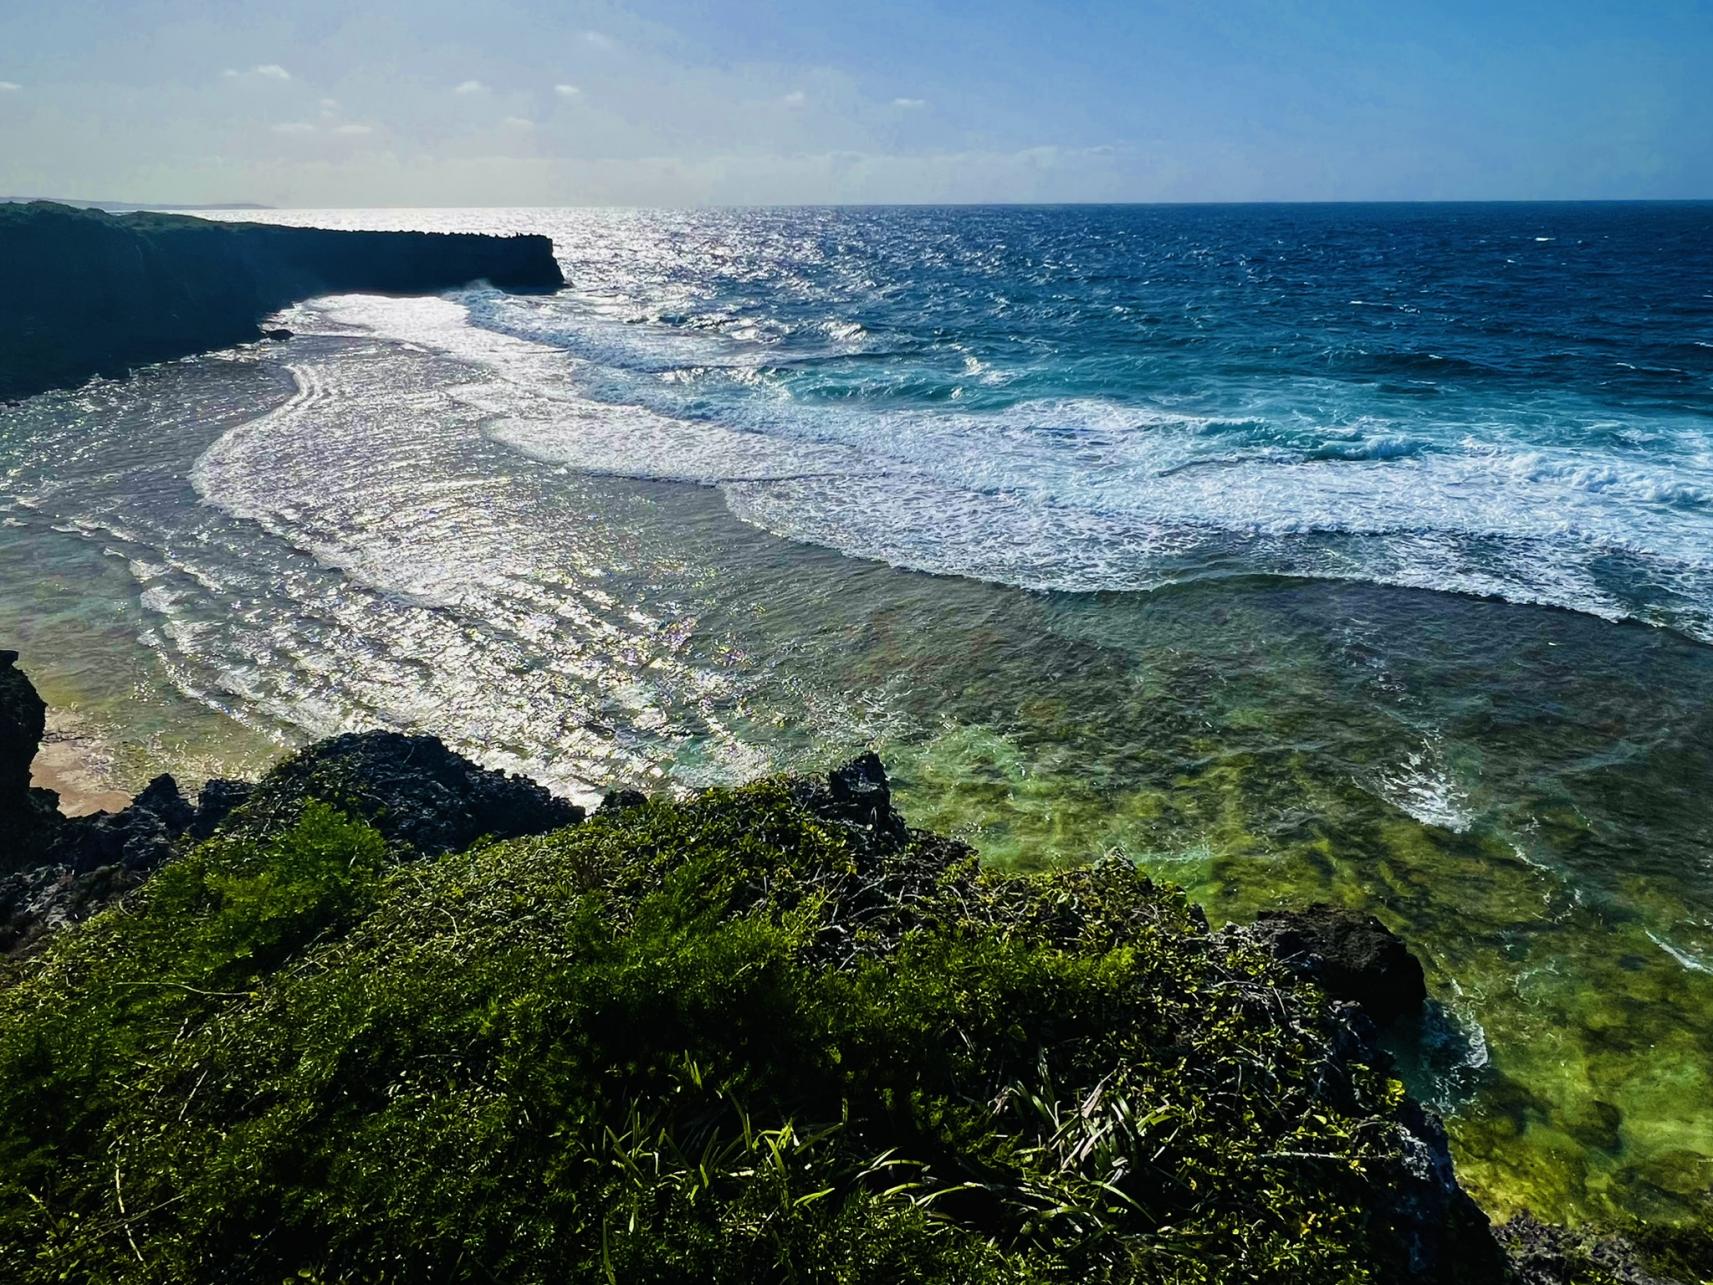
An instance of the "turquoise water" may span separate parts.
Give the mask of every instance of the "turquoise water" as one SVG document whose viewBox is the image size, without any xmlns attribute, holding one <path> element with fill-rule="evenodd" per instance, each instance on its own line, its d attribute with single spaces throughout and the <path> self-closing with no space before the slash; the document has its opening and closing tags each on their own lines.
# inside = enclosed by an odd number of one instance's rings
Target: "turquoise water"
<svg viewBox="0 0 1713 1285">
<path fill-rule="evenodd" d="M 252 771 L 288 744 L 353 726 L 425 727 L 479 757 L 584 797 L 612 783 L 686 789 L 877 744 L 895 768 L 912 819 L 965 833 L 994 861 L 1029 867 L 1122 850 L 1229 917 L 1320 897 L 1368 907 L 1404 932 L 1427 959 L 1440 1012 L 1401 1052 L 1415 1087 L 1447 1112 L 1462 1173 L 1495 1210 L 1698 1217 L 1713 1183 L 1713 545 L 1711 207 L 1527 206 L 751 212 L 434 211 L 284 212 L 269 216 L 330 225 L 525 228 L 552 233 L 573 287 L 555 298 L 326 299 L 292 311 L 292 342 L 201 358 L 0 410 L 0 627 L 51 698 L 104 745 L 114 782 L 135 787 L 153 770 Z"/>
<path fill-rule="evenodd" d="M 608 408 L 599 431 L 559 407 L 504 406 L 506 440 L 541 457 L 633 476 L 718 484 L 737 515 L 781 534 L 906 566 L 1038 588 L 1127 589 L 1238 571 L 1304 574 L 1473 592 L 1670 625 L 1705 639 L 1713 629 L 1713 204 L 714 211 L 693 213 L 515 212 L 472 219 L 551 232 L 572 288 L 556 298 L 469 297 L 473 325 L 547 344 L 576 364 L 550 384 Z"/>
</svg>

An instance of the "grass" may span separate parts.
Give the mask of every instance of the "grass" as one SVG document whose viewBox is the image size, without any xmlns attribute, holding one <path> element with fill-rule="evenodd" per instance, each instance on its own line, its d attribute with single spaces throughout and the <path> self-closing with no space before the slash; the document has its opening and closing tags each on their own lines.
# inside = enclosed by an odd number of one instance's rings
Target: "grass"
<svg viewBox="0 0 1713 1285">
<path fill-rule="evenodd" d="M 881 842 L 807 805 L 800 787 L 775 780 L 678 803 L 657 801 L 551 834 L 402 863 L 372 829 L 319 802 L 267 838 L 237 828 L 164 867 L 131 902 L 66 933 L 0 991 L 0 1278 L 32 1281 L 1074 1281 L 1399 1280 L 1420 1235 L 1447 1237 L 1446 1280 L 1487 1270 L 1453 1211 L 1426 1230 L 1409 1204 L 1402 1087 L 1362 1059 L 1322 1001 L 1240 940 L 1209 932 L 1198 910 L 1124 861 L 1029 877 L 983 872 L 970 850 L 916 831 L 904 845 Z"/>
</svg>

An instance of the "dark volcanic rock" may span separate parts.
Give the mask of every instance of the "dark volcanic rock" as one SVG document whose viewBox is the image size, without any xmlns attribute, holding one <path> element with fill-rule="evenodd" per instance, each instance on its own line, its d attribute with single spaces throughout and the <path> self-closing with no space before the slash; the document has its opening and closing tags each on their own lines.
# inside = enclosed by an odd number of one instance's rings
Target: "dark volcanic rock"
<svg viewBox="0 0 1713 1285">
<path fill-rule="evenodd" d="M 306 799 L 317 798 L 361 817 L 388 838 L 428 856 L 464 848 L 481 837 L 505 838 L 542 833 L 581 821 L 584 812 L 528 779 L 482 768 L 447 748 L 437 737 L 374 731 L 343 735 L 311 745 L 268 772 L 256 786 L 244 809 L 242 824 L 267 829 L 294 821 Z"/>
<path fill-rule="evenodd" d="M 432 737 L 375 732 L 342 736 L 310 746 L 272 770 L 258 784 L 218 779 L 207 782 L 193 806 L 170 775 L 157 776 L 123 811 L 68 818 L 59 813 L 55 794 L 29 788 L 30 768 L 45 726 L 45 705 L 16 664 L 16 652 L 0 651 L 0 954 L 28 952 L 59 925 L 81 920 L 133 887 L 190 843 L 207 838 L 226 823 L 266 833 L 295 822 L 308 799 L 320 799 L 366 819 L 387 838 L 427 856 L 462 848 L 482 837 L 505 838 L 545 832 L 581 820 L 582 811 L 528 780 L 481 768 Z M 630 806 L 644 799 L 633 792 L 620 792 L 613 806 Z"/>
<path fill-rule="evenodd" d="M 293 337 L 293 332 L 286 328 L 270 328 L 262 330 L 262 337 L 273 342 L 285 342 Z"/>
<path fill-rule="evenodd" d="M 41 866 L 0 877 L 0 955 L 21 955 L 29 952 L 57 928 L 83 920 L 143 881 L 144 875 L 114 864 L 82 873 L 61 865 Z"/>
<path fill-rule="evenodd" d="M 32 863 L 45 839 L 61 822 L 56 793 L 31 787 L 31 767 L 45 729 L 45 704 L 25 674 L 16 667 L 18 652 L 0 649 L 0 871 L 22 868 Z"/>
<path fill-rule="evenodd" d="M 171 775 L 161 775 L 152 780 L 127 808 L 117 813 L 101 813 L 64 819 L 43 854 L 47 862 L 82 874 L 110 864 L 141 874 L 150 873 L 173 854 L 175 840 L 191 827 L 197 812 L 184 798 Z"/>
<path fill-rule="evenodd" d="M 1332 998 L 1354 1002 L 1375 1022 L 1383 1024 L 1419 1009 L 1427 994 L 1422 966 L 1401 940 L 1376 918 L 1320 902 L 1303 910 L 1262 912 L 1253 928 L 1254 935 L 1280 960 L 1314 979 Z"/>
<path fill-rule="evenodd" d="M 605 814 L 619 812 L 645 805 L 648 801 L 648 796 L 639 791 L 631 789 L 620 789 L 607 792 L 596 811 Z"/>
<path fill-rule="evenodd" d="M 1459 1184 L 1442 1121 L 1411 1099 L 1402 1106 L 1401 1158 L 1388 1164 L 1383 1181 L 1376 1184 L 1385 1198 L 1374 1214 L 1388 1226 L 1405 1256 L 1406 1279 L 1498 1283 L 1506 1279 L 1505 1258 L 1485 1213 Z"/>
<path fill-rule="evenodd" d="M 226 817 L 250 799 L 255 787 L 249 782 L 220 778 L 207 780 L 200 792 L 195 815 L 187 830 L 193 839 L 200 840 L 209 837 Z"/>
<path fill-rule="evenodd" d="M 122 812 L 68 818 L 59 813 L 57 795 L 28 787 L 29 771 L 45 726 L 45 706 L 25 675 L 15 667 L 16 652 L 0 652 L 0 871 L 12 871 L 0 878 L 0 953 L 27 951 L 54 928 L 86 917 L 137 883 L 174 853 L 174 840 L 191 825 L 196 815 L 170 776 L 157 777 Z"/>
<path fill-rule="evenodd" d="M 137 366 L 258 339 L 261 318 L 296 301 L 323 294 L 353 292 L 416 294 L 435 292 L 483 280 L 507 290 L 554 290 L 565 284 L 548 237 L 349 231 L 213 221 L 155 212 L 115 216 L 41 201 L 0 207 L 0 401 L 82 382 L 95 375 L 117 376 Z"/>
<path fill-rule="evenodd" d="M 183 796 L 174 778 L 168 774 L 162 774 L 153 779 L 133 800 L 129 810 L 153 813 L 168 831 L 175 835 L 182 833 L 189 828 L 196 816 L 196 810 Z"/>
<path fill-rule="evenodd" d="M 29 788 L 31 765 L 45 730 L 45 704 L 28 679 L 16 666 L 18 652 L 0 649 L 0 801 L 15 799 Z"/>
<path fill-rule="evenodd" d="M 808 802 L 821 815 L 863 832 L 870 841 L 879 840 L 883 846 L 898 846 L 905 841 L 907 833 L 906 821 L 893 809 L 889 782 L 883 765 L 877 755 L 870 751 L 830 771 L 824 794 L 817 788 Z"/>
</svg>

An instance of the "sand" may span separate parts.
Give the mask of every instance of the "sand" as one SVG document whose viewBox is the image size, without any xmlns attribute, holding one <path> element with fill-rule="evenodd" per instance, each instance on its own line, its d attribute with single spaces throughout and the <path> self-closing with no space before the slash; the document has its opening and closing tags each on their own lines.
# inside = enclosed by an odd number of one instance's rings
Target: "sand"
<svg viewBox="0 0 1713 1285">
<path fill-rule="evenodd" d="M 56 791 L 60 795 L 60 810 L 67 815 L 81 815 L 98 811 L 117 811 L 129 804 L 131 795 L 115 788 L 106 770 L 106 758 L 95 741 L 57 722 L 50 714 L 47 730 L 32 765 L 32 785 Z"/>
</svg>

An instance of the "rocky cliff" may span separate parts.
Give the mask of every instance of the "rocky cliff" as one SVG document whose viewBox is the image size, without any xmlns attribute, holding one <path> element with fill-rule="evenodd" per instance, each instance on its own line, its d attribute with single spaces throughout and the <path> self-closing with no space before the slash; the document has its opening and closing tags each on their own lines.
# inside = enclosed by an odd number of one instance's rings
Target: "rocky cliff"
<svg viewBox="0 0 1713 1285">
<path fill-rule="evenodd" d="M 0 207 L 0 401 L 56 387 L 73 386 L 95 375 L 118 376 L 139 365 L 256 339 L 260 318 L 293 302 L 329 292 L 430 293 L 484 280 L 506 290 L 552 290 L 565 284 L 547 237 L 409 232 L 357 232 L 209 221 L 180 215 L 141 213 L 118 216 L 43 202 Z"/>
</svg>

